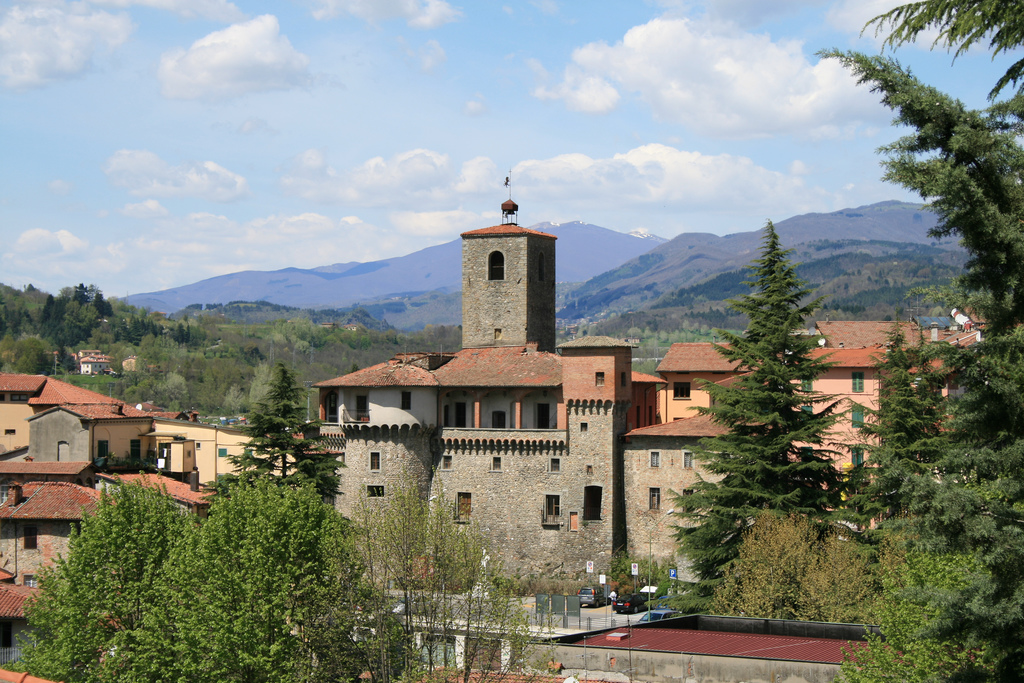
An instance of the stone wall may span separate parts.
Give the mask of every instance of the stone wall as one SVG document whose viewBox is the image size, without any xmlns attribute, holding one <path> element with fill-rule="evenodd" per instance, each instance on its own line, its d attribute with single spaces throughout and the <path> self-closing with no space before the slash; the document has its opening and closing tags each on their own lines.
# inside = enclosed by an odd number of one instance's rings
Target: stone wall
<svg viewBox="0 0 1024 683">
<path fill-rule="evenodd" d="M 68 543 L 72 522 L 57 520 L 16 520 L 4 519 L 0 525 L 0 567 L 16 576 L 15 584 L 23 584 L 25 575 L 33 575 L 38 579 L 41 569 L 50 566 L 55 558 L 59 555 L 67 556 L 69 547 Z M 37 548 L 25 550 L 24 545 L 24 530 L 26 526 L 35 527 L 37 531 Z"/>
</svg>

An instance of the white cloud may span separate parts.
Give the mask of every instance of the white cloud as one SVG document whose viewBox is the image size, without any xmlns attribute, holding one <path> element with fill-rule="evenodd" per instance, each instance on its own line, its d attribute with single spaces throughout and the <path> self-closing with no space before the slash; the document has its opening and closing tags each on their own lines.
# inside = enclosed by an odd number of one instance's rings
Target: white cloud
<svg viewBox="0 0 1024 683">
<path fill-rule="evenodd" d="M 826 19 L 829 24 L 835 28 L 855 36 L 860 35 L 872 41 L 876 47 L 881 47 L 891 28 L 890 24 L 873 24 L 868 28 L 867 23 L 873 19 L 901 5 L 907 4 L 905 0 L 843 0 L 830 6 Z M 926 50 L 931 49 L 939 35 L 939 31 L 933 28 L 922 32 L 913 45 Z"/>
<path fill-rule="evenodd" d="M 312 200 L 330 202 L 342 202 L 366 206 L 383 206 L 449 197 L 448 187 L 454 179 L 448 156 L 426 149 L 415 149 L 395 155 L 390 159 L 376 157 L 349 171 L 339 172 L 329 165 L 322 151 L 308 150 L 292 159 L 280 181 L 287 192 Z"/>
<path fill-rule="evenodd" d="M 26 89 L 44 86 L 55 81 L 70 79 L 88 70 L 96 53 L 104 49 L 110 50 L 123 44 L 131 34 L 133 27 L 128 15 L 89 10 L 84 4 L 56 2 L 44 5 L 14 5 L 7 9 L 0 18 L 0 81 L 4 86 L 15 89 Z"/>
<path fill-rule="evenodd" d="M 60 179 L 55 179 L 47 183 L 47 187 L 50 192 L 56 195 L 64 196 L 69 194 L 73 191 L 74 187 L 73 183 Z"/>
<path fill-rule="evenodd" d="M 767 20 L 778 19 L 795 13 L 807 7 L 815 7 L 825 4 L 826 0 L 707 0 L 701 4 L 706 12 L 708 17 L 718 21 L 730 22 L 745 27 L 752 27 L 758 25 Z M 673 2 L 661 2 L 666 6 L 677 6 L 685 3 Z M 865 2 L 870 0 L 859 0 Z"/>
<path fill-rule="evenodd" d="M 688 126 L 703 135 L 744 138 L 793 133 L 811 137 L 840 134 L 844 125 L 866 119 L 884 120 L 887 115 L 867 88 L 858 88 L 852 76 L 833 59 L 812 64 L 802 55 L 802 44 L 796 41 L 773 42 L 769 36 L 738 32 L 715 32 L 691 20 L 661 18 L 633 28 L 614 46 L 599 41 L 576 49 L 560 83 L 552 87 L 542 84 L 533 93 L 541 99 L 563 99 L 569 109 L 595 113 L 607 112 L 617 105 L 620 91 L 636 93 L 650 107 L 657 119 Z"/>
<path fill-rule="evenodd" d="M 344 14 L 353 16 L 371 22 L 378 22 L 396 19 L 404 19 L 411 28 L 420 29 L 432 29 L 457 20 L 461 16 L 461 12 L 442 0 L 309 0 L 313 16 L 319 20 L 332 18 Z"/>
<path fill-rule="evenodd" d="M 445 52 L 437 40 L 429 40 L 416 54 L 420 64 L 421 72 L 429 73 L 446 62 L 447 57 Z"/>
<path fill-rule="evenodd" d="M 419 212 L 406 211 L 390 213 L 390 220 L 397 229 L 404 234 L 419 236 L 444 236 L 483 226 L 485 215 L 492 218 L 497 215 L 493 213 L 483 214 L 462 210 L 449 210 L 447 211 Z"/>
<path fill-rule="evenodd" d="M 470 194 L 481 194 L 495 191 L 501 187 L 502 174 L 497 168 L 493 161 L 487 157 L 479 156 L 464 162 L 459 176 L 455 182 L 454 187 L 455 192 L 463 195 Z"/>
<path fill-rule="evenodd" d="M 70 255 L 79 254 L 87 250 L 89 245 L 87 241 L 80 238 L 66 230 L 51 231 L 39 228 L 33 228 L 25 231 L 18 237 L 13 246 L 13 253 L 21 256 Z"/>
<path fill-rule="evenodd" d="M 187 51 L 179 48 L 165 53 L 161 58 L 158 74 L 163 95 L 172 99 L 197 99 L 220 100 L 254 92 L 288 89 L 309 83 L 308 67 L 310 59 L 295 49 L 287 38 L 281 35 L 277 18 L 271 15 L 263 15 L 210 34 L 194 42 Z"/>
<path fill-rule="evenodd" d="M 760 167 L 748 158 L 726 154 L 706 155 L 657 144 L 648 144 L 605 159 L 595 159 L 583 154 L 565 154 L 546 159 L 522 161 L 513 170 L 517 197 L 530 201 L 549 202 L 588 210 L 617 211 L 625 207 L 678 207 L 682 210 L 754 209 L 768 211 L 788 210 L 787 206 L 803 206 L 814 195 L 801 178 Z"/>
<path fill-rule="evenodd" d="M 186 18 L 192 18 L 199 17 L 216 21 L 231 22 L 244 18 L 244 14 L 232 3 L 225 0 L 90 0 L 92 4 L 111 7 L 124 8 L 139 6 L 168 11 L 172 12 Z"/>
<path fill-rule="evenodd" d="M 123 215 L 134 218 L 145 219 L 164 217 L 169 213 L 167 209 L 160 204 L 157 200 L 151 199 L 139 203 L 131 204 L 126 204 L 120 211 Z"/>
<path fill-rule="evenodd" d="M 246 179 L 211 161 L 199 162 L 186 162 L 177 166 L 171 166 L 151 152 L 144 150 L 120 150 L 108 159 L 103 169 L 113 185 L 128 189 L 132 195 L 168 198 L 195 197 L 220 202 L 234 201 L 248 195 L 248 187 Z"/>
<path fill-rule="evenodd" d="M 464 104 L 463 109 L 464 114 L 471 116 L 479 116 L 488 112 L 486 100 L 482 94 L 477 93 L 473 99 L 469 100 Z"/>
</svg>

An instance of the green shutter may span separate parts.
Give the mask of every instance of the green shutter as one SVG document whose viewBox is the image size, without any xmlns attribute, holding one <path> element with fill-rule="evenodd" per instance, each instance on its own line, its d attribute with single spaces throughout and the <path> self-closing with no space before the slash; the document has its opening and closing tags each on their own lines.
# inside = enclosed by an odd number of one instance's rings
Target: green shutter
<svg viewBox="0 0 1024 683">
<path fill-rule="evenodd" d="M 108 457 L 109 453 L 109 442 L 106 440 L 99 440 L 97 444 L 97 458 L 104 458 Z"/>
<path fill-rule="evenodd" d="M 218 456 L 221 457 L 227 457 L 227 448 L 219 448 L 218 451 Z"/>
<path fill-rule="evenodd" d="M 864 391 L 864 372 L 852 372 L 852 392 L 859 393 Z"/>
<path fill-rule="evenodd" d="M 861 429 L 864 425 L 864 409 L 861 407 L 855 407 L 851 413 L 851 421 L 854 429 Z"/>
</svg>

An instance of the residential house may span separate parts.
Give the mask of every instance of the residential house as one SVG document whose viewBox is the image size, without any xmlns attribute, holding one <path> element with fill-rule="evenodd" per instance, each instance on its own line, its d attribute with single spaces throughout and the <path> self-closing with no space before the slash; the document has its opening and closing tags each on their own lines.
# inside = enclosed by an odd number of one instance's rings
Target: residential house
<svg viewBox="0 0 1024 683">
<path fill-rule="evenodd" d="M 21 655 L 21 650 L 18 639 L 27 637 L 29 630 L 27 617 L 25 613 L 25 603 L 39 593 L 39 589 L 22 585 L 0 582 L 0 666 L 19 660 Z"/>
<path fill-rule="evenodd" d="M 182 509 L 193 513 L 202 518 L 206 517 L 212 500 L 213 492 L 201 490 L 198 475 L 190 478 L 190 483 L 182 482 L 164 475 L 144 473 L 117 474 L 115 475 L 99 474 L 97 485 L 98 490 L 106 490 L 121 484 L 135 484 L 160 490 L 173 499 Z"/>
<path fill-rule="evenodd" d="M 661 391 L 662 413 L 666 422 L 699 415 L 699 408 L 707 408 L 710 404 L 710 396 L 703 386 L 705 382 L 717 382 L 737 374 L 736 363 L 728 360 L 718 351 L 715 344 L 704 342 L 694 343 L 674 343 L 658 365 L 657 372 L 665 379 L 666 385 Z"/>
</svg>

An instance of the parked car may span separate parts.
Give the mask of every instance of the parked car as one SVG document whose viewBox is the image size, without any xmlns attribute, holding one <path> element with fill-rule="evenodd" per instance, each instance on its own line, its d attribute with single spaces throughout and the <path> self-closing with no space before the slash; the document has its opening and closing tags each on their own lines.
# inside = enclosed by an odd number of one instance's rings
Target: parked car
<svg viewBox="0 0 1024 683">
<path fill-rule="evenodd" d="M 666 609 L 652 609 L 645 614 L 639 619 L 637 623 L 641 623 L 654 622 L 677 615 L 676 610 Z"/>
<path fill-rule="evenodd" d="M 602 587 L 583 587 L 578 592 L 581 607 L 601 607 L 607 604 L 607 600 Z"/>
<path fill-rule="evenodd" d="M 647 609 L 647 596 L 637 593 L 619 596 L 615 601 L 613 607 L 614 612 L 619 613 L 628 613 L 632 614 L 642 610 Z"/>
</svg>

